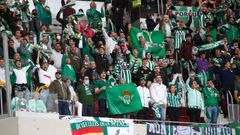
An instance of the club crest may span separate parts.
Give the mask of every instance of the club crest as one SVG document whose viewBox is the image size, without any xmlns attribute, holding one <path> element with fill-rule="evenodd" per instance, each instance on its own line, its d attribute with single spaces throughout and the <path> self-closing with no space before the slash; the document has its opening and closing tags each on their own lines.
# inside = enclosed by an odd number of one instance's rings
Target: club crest
<svg viewBox="0 0 240 135">
<path fill-rule="evenodd" d="M 132 99 L 133 99 L 134 95 L 131 95 L 130 91 L 127 90 L 122 92 L 122 96 L 119 96 L 119 98 L 125 103 L 123 104 L 129 105 L 130 104 Z"/>
</svg>

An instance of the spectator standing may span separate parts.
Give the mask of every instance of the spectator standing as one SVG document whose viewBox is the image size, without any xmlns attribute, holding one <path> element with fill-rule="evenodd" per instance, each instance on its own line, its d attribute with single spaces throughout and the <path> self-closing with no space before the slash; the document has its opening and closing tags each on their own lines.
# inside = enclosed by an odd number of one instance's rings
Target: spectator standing
<svg viewBox="0 0 240 135">
<path fill-rule="evenodd" d="M 160 116 L 160 120 L 164 121 L 166 120 L 166 116 L 167 100 L 167 90 L 166 86 L 162 83 L 162 79 L 160 75 L 156 75 L 158 76 L 155 76 L 155 82 L 151 84 L 150 89 L 151 98 L 153 102 L 157 107 L 159 111 Z"/>
<path fill-rule="evenodd" d="M 62 72 L 62 76 L 63 78 L 68 77 L 70 78 L 68 79 L 70 79 L 72 84 L 75 84 L 77 79 L 76 80 L 76 76 L 73 66 L 71 64 L 71 59 L 69 58 L 66 59 L 66 64 L 63 68 Z"/>
<path fill-rule="evenodd" d="M 16 69 L 13 69 L 13 73 L 12 75 L 13 77 L 11 78 L 15 78 L 15 80 L 13 84 L 14 88 L 13 86 L 13 91 L 12 95 L 15 96 L 15 92 L 16 93 L 19 91 L 23 91 L 24 93 L 24 98 L 27 99 L 29 98 L 30 92 L 28 88 L 27 81 L 27 72 L 31 67 L 32 65 L 29 64 L 28 66 L 22 67 L 22 65 L 20 61 L 16 61 Z"/>
<path fill-rule="evenodd" d="M 153 62 L 153 58 L 151 54 L 152 53 L 147 52 L 149 53 L 146 53 L 146 59 L 148 60 L 147 67 L 152 71 L 153 71 L 155 64 L 154 60 Z"/>
<path fill-rule="evenodd" d="M 31 33 L 32 31 L 34 35 L 35 34 L 37 38 L 37 42 L 41 41 L 40 40 L 40 28 L 41 22 L 39 18 L 38 17 L 38 10 L 34 9 L 33 11 L 32 9 L 32 15 L 31 19 L 29 23 L 29 30 Z"/>
<path fill-rule="evenodd" d="M 68 86 L 61 80 L 62 76 L 60 71 L 59 71 L 55 73 L 56 77 L 56 80 L 55 80 L 50 84 L 49 89 L 50 93 L 55 94 L 57 94 L 58 98 L 58 110 L 60 115 L 70 115 L 69 105 L 70 93 L 68 89 Z"/>
<path fill-rule="evenodd" d="M 139 81 L 141 77 L 142 79 L 142 77 L 146 79 L 147 83 L 147 87 L 150 87 L 151 84 L 153 79 L 152 75 L 152 71 L 147 67 L 148 61 L 145 57 L 143 60 L 142 58 L 142 66 L 138 69 L 137 74 L 138 81 L 141 82 Z"/>
<path fill-rule="evenodd" d="M 38 15 L 39 19 L 43 24 L 50 25 L 52 24 L 52 17 L 50 9 L 46 4 L 45 6 L 46 0 L 42 0 L 38 1 L 37 0 L 33 0 L 33 2 L 35 6 L 38 11 Z"/>
<path fill-rule="evenodd" d="M 174 49 L 173 43 L 174 41 L 172 37 L 172 31 L 173 27 L 169 19 L 169 16 L 168 15 L 164 15 L 163 18 L 163 20 L 161 28 L 163 32 L 164 36 L 165 34 L 166 40 L 168 43 L 169 44 L 168 49 L 171 49 L 171 52 L 174 52 L 173 48 Z"/>
<path fill-rule="evenodd" d="M 195 80 L 190 80 L 190 78 L 188 78 L 188 80 L 186 82 L 187 91 L 188 105 L 189 112 L 190 118 L 190 122 L 200 122 L 200 118 L 201 110 L 203 107 L 203 101 L 201 92 L 197 89 L 199 89 L 199 86 Z"/>
<path fill-rule="evenodd" d="M 79 102 L 82 103 L 83 107 L 82 108 L 82 116 L 94 116 L 94 94 L 93 96 L 94 91 L 94 87 L 90 82 L 89 77 L 85 75 L 83 80 L 83 84 L 81 84 L 78 86 L 76 91 L 79 97 Z"/>
<path fill-rule="evenodd" d="M 122 63 L 122 67 L 120 71 L 120 78 L 124 79 L 125 81 L 125 83 L 131 83 L 132 82 L 132 78 L 131 71 L 128 69 L 127 64 L 128 63 L 124 62 Z"/>
<path fill-rule="evenodd" d="M 82 60 L 80 49 L 75 46 L 74 43 L 75 43 L 71 38 L 71 41 L 73 41 L 73 44 L 70 45 L 70 49 L 68 53 L 68 57 L 69 57 L 71 62 L 71 66 L 72 66 L 75 72 L 77 80 L 78 78 L 79 80 L 81 73 L 82 64 L 81 60 Z M 64 64 L 61 65 L 64 66 Z M 62 68 L 63 70 L 63 67 Z"/>
<path fill-rule="evenodd" d="M 54 65 L 59 71 L 61 68 L 62 64 L 63 54 L 61 52 L 62 48 L 60 44 L 61 43 L 55 43 L 54 47 L 55 48 L 51 49 L 52 53 L 52 56 L 54 61 Z"/>
<path fill-rule="evenodd" d="M 204 102 L 207 114 L 208 120 L 209 118 L 210 123 L 215 123 L 213 124 L 217 123 L 218 113 L 219 113 L 218 102 L 220 98 L 219 92 L 215 87 L 212 81 L 213 80 L 208 80 L 207 83 L 207 87 L 206 85 L 203 89 L 204 98 Z"/>
<path fill-rule="evenodd" d="M 105 53 L 105 48 L 104 46 L 100 46 L 98 50 L 98 54 L 97 52 L 93 53 L 91 50 L 91 55 L 94 59 L 96 64 L 96 68 L 98 72 L 104 70 L 104 71 L 108 71 L 109 69 L 109 61 Z"/>
<path fill-rule="evenodd" d="M 168 105 L 169 117 L 171 121 L 177 121 L 179 120 L 180 112 L 180 107 L 181 93 L 177 92 L 177 91 L 174 85 L 172 83 L 169 87 L 169 91 L 171 92 L 168 92 L 167 99 Z"/>
<path fill-rule="evenodd" d="M 228 91 L 233 92 L 234 86 L 234 80 L 235 74 L 232 69 L 231 67 L 231 63 L 228 61 L 226 61 L 224 65 L 224 68 L 219 70 L 219 71 L 216 72 L 220 74 L 221 86 L 222 89 L 221 90 L 222 97 L 221 102 L 221 107 L 223 111 L 224 115 L 224 117 L 227 117 L 228 116 L 227 107 L 227 100 L 226 95 Z"/>
<path fill-rule="evenodd" d="M 148 120 L 149 118 L 149 109 L 150 99 L 151 101 L 150 96 L 150 92 L 148 88 L 146 86 L 146 80 L 145 78 L 141 78 L 140 81 L 140 83 L 138 87 L 137 88 L 139 94 L 141 99 L 141 101 L 143 108 L 142 110 L 138 111 L 137 116 L 138 119 L 144 119 Z"/>
<path fill-rule="evenodd" d="M 90 68 L 85 71 L 84 74 L 84 75 L 88 76 L 91 83 L 98 79 L 99 74 L 98 73 L 96 68 L 96 64 L 95 61 L 91 61 L 90 64 Z"/>
<path fill-rule="evenodd" d="M 98 100 L 98 108 L 100 113 L 100 117 L 105 117 L 107 116 L 107 112 L 106 91 L 111 85 L 111 82 L 107 80 L 106 79 L 106 72 L 104 71 L 100 71 L 99 74 L 100 78 L 99 76 L 99 80 L 96 80 L 94 84 L 95 86 L 95 91 L 94 89 L 96 96 L 97 94 Z"/>
<path fill-rule="evenodd" d="M 136 49 L 133 50 L 133 56 L 132 54 L 128 54 L 128 57 L 127 55 L 129 62 L 129 68 L 132 74 L 132 81 L 136 84 L 138 83 L 137 72 L 140 67 L 141 67 L 142 63 L 141 59 L 138 57 L 138 50 Z"/>
<path fill-rule="evenodd" d="M 93 23 L 94 28 L 98 28 L 96 27 L 100 25 L 99 24 L 101 25 L 102 21 L 101 20 L 102 16 L 103 18 L 105 14 L 104 13 L 103 7 L 101 8 L 101 12 L 97 11 L 96 7 L 96 3 L 95 2 L 91 2 L 90 5 L 90 9 L 87 10 L 86 15 L 87 13 L 87 18 L 90 23 Z"/>
</svg>

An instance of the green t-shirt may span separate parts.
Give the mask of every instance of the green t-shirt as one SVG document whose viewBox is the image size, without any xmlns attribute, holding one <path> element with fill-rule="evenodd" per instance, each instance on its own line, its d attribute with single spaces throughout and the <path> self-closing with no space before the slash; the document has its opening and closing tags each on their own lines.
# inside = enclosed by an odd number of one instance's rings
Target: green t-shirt
<svg viewBox="0 0 240 135">
<path fill-rule="evenodd" d="M 46 23 L 50 25 L 52 24 L 52 19 L 51 12 L 50 11 L 46 12 L 45 9 L 44 5 L 40 2 L 36 1 L 34 4 L 36 8 L 38 11 L 38 16 L 39 20 Z"/>
<path fill-rule="evenodd" d="M 204 103 L 206 107 L 211 106 L 218 106 L 219 94 L 218 90 L 214 88 L 209 88 L 205 87 L 203 88 L 204 98 Z"/>
<path fill-rule="evenodd" d="M 88 21 L 93 23 L 95 28 L 100 21 L 101 23 L 101 17 L 102 19 L 105 15 L 103 9 L 101 9 L 101 12 L 97 11 L 96 8 L 90 8 L 92 9 L 88 9 L 87 12 L 86 11 Z"/>
<path fill-rule="evenodd" d="M 79 103 L 80 101 L 83 105 L 87 105 L 92 106 L 94 105 L 94 98 L 93 93 L 94 89 L 93 85 L 85 86 L 86 85 L 82 85 L 78 86 L 76 91 L 79 97 Z"/>
<path fill-rule="evenodd" d="M 111 82 L 110 81 L 96 80 L 94 84 L 95 84 L 95 88 L 99 88 L 100 89 L 102 87 L 106 86 L 106 89 L 110 88 L 108 87 L 111 86 Z M 102 90 L 98 95 L 98 99 L 100 100 L 101 99 L 106 99 L 106 90 Z"/>
</svg>

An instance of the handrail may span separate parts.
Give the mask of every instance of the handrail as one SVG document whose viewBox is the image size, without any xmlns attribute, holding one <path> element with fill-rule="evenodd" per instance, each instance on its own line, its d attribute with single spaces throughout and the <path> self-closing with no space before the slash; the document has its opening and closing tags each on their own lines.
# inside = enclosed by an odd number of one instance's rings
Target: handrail
<svg viewBox="0 0 240 135">
<path fill-rule="evenodd" d="M 132 122 L 138 123 L 142 122 L 143 123 L 149 123 L 147 122 L 151 123 L 149 122 L 154 123 L 167 123 L 172 124 L 170 123 L 177 124 L 181 124 L 196 125 L 204 125 L 219 126 L 228 125 L 229 123 L 230 122 L 226 123 L 203 123 L 189 122 L 173 121 L 168 121 L 152 120 L 136 119 L 130 119 L 134 121 Z M 71 121 L 71 118 L 79 117 L 79 116 L 65 115 L 59 115 L 60 117 L 71 116 L 69 117 L 70 119 Z M 115 118 L 109 117 L 107 118 L 118 119 L 126 119 L 124 118 Z M 90 116 L 85 116 L 86 117 L 92 117 Z M 80 117 L 84 117 L 84 116 L 80 116 Z M 105 118 L 107 117 L 102 117 Z M 101 118 L 100 116 L 99 118 Z"/>
<path fill-rule="evenodd" d="M 1 116 L 2 116 L 4 111 L 3 110 L 3 102 L 2 89 L 0 87 L 0 99 L 1 105 L 0 103 L 1 112 Z"/>
<path fill-rule="evenodd" d="M 163 123 L 167 123 L 182 124 L 197 125 L 202 125 L 200 124 L 205 125 L 210 125 L 214 126 L 221 125 L 226 125 L 230 123 L 203 123 L 189 122 L 175 121 L 167 121 L 153 120 L 149 120 L 137 119 L 133 119 L 134 122 L 146 122 L 144 123 L 148 122 Z"/>
<path fill-rule="evenodd" d="M 229 95 L 230 97 L 231 103 L 233 103 L 233 97 L 230 91 L 228 89 L 226 96 L 227 94 L 227 102 L 228 116 L 229 114 L 228 118 L 231 119 L 230 116 L 230 111 L 229 105 L 230 105 L 229 101 Z M 234 107 L 232 106 L 230 106 L 231 107 L 232 113 L 232 120 L 236 119 L 235 118 Z"/>
</svg>

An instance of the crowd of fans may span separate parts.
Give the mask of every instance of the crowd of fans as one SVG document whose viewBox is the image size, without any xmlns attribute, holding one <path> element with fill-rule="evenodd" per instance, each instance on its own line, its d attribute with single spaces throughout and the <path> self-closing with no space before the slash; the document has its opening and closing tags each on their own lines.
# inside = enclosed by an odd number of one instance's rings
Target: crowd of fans
<svg viewBox="0 0 240 135">
<path fill-rule="evenodd" d="M 240 103 L 240 55 L 239 44 L 240 30 L 239 10 L 240 3 L 229 0 L 206 0 L 200 1 L 178 0 L 167 0 L 164 5 L 165 14 L 154 19 L 152 12 L 156 12 L 156 0 L 146 1 L 142 0 L 147 13 L 146 22 L 148 31 L 152 31 L 158 26 L 165 36 L 166 48 L 166 56 L 161 58 L 155 58 L 148 52 L 141 54 L 138 48 L 132 48 L 130 38 L 131 23 L 125 23 L 125 14 L 130 12 L 129 5 L 118 0 L 113 0 L 110 6 L 102 6 L 101 11 L 97 11 L 95 2 L 90 2 L 90 8 L 84 13 L 82 9 L 76 10 L 71 7 L 71 0 L 62 1 L 62 6 L 56 17 L 62 27 L 61 32 L 53 33 L 50 28 L 52 21 L 51 8 L 46 5 L 45 0 L 33 0 L 36 9 L 30 11 L 28 0 L 16 1 L 0 0 L 0 31 L 8 35 L 9 65 L 10 63 L 12 94 L 12 109 L 16 110 L 16 100 L 21 100 L 20 106 L 28 104 L 26 108 L 40 112 L 46 112 L 47 96 L 51 92 L 57 94 L 59 114 L 64 115 L 70 115 L 69 104 L 79 102 L 83 105 L 82 116 L 107 116 L 106 89 L 119 84 L 133 83 L 137 86 L 143 107 L 135 116 L 140 119 L 149 119 L 150 106 L 155 114 L 156 119 L 166 120 L 166 113 L 171 121 L 179 121 L 180 107 L 187 107 L 191 122 L 200 122 L 201 111 L 205 111 L 211 123 L 216 123 L 220 111 L 227 118 L 226 94 L 229 90 L 234 95 L 234 103 Z M 191 18 L 187 24 L 173 14 L 175 5 L 182 6 L 197 6 L 200 12 L 199 17 L 200 27 L 196 29 L 191 28 Z M 222 41 L 223 45 L 216 48 L 198 53 L 194 53 L 193 47 L 214 42 L 210 33 L 215 28 L 217 32 L 217 41 Z M 2 56 L 0 60 L 0 82 L 3 93 L 4 103 L 6 98 L 4 90 L 6 86 L 4 61 Z M 148 43 L 142 38 L 138 41 L 143 48 Z M 86 14 L 88 23 L 84 24 L 81 19 Z M 0 43 L 0 55 L 3 56 L 3 43 Z M 102 17 L 106 17 L 106 25 L 102 21 Z M 31 98 L 29 98 L 30 92 L 35 92 Z M 190 10 L 189 19 L 193 16 Z M 37 102 L 33 102 L 34 98 Z"/>
</svg>

